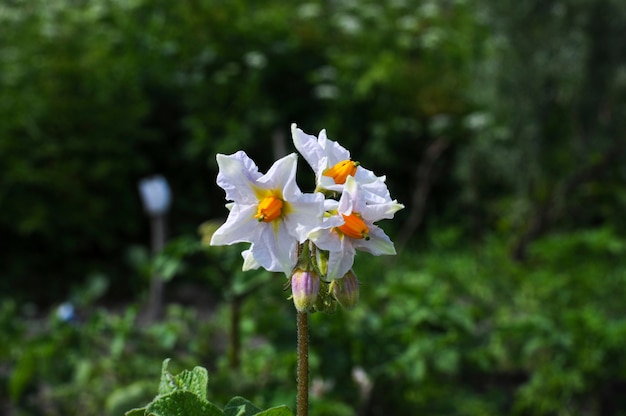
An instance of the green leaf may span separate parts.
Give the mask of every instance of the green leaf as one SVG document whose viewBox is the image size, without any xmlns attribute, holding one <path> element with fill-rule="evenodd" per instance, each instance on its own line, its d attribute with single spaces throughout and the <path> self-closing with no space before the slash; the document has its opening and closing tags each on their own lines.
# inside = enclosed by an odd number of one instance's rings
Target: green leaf
<svg viewBox="0 0 626 416">
<path fill-rule="evenodd" d="M 124 416 L 145 416 L 146 414 L 147 407 L 142 407 L 144 408 L 138 408 L 130 410 L 126 412 L 125 412 Z"/>
<path fill-rule="evenodd" d="M 172 392 L 176 390 L 175 378 L 172 374 L 167 371 L 167 367 L 171 359 L 168 358 L 163 361 L 162 366 L 161 377 L 159 386 L 158 395 L 164 395 Z"/>
<path fill-rule="evenodd" d="M 255 406 L 249 401 L 242 397 L 237 396 L 232 398 L 226 405 L 224 408 L 224 412 L 226 416 L 252 416 L 257 414 L 262 410 Z"/>
<path fill-rule="evenodd" d="M 173 375 L 166 370 L 170 359 L 167 359 L 163 361 L 161 379 L 159 387 L 159 395 L 165 395 L 177 391 L 188 391 L 196 395 L 200 398 L 206 400 L 207 396 L 208 373 L 206 369 L 198 366 L 191 371 L 185 370 L 176 376 Z"/>
<path fill-rule="evenodd" d="M 159 397 L 147 406 L 147 414 L 156 416 L 225 416 L 223 411 L 213 404 L 199 397 L 191 391 L 185 391 L 179 390 L 169 394 Z"/>
<path fill-rule="evenodd" d="M 285 405 L 281 405 L 281 406 L 274 407 L 263 411 L 256 414 L 256 416 L 294 416 L 293 412 L 286 406 Z"/>
<path fill-rule="evenodd" d="M 197 366 L 192 371 L 186 370 L 179 374 L 176 378 L 177 383 L 180 389 L 192 392 L 202 399 L 207 400 L 207 394 L 208 374 L 205 368 Z"/>
</svg>

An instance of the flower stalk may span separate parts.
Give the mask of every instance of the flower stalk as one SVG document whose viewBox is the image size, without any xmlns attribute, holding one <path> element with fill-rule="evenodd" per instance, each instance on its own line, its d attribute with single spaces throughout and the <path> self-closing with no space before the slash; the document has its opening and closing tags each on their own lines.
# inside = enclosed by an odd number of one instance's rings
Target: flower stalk
<svg viewBox="0 0 626 416">
<path fill-rule="evenodd" d="M 309 340 L 308 327 L 308 312 L 297 312 L 297 353 L 298 357 L 297 362 L 297 416 L 308 416 L 308 403 L 309 381 L 308 344 Z"/>
</svg>

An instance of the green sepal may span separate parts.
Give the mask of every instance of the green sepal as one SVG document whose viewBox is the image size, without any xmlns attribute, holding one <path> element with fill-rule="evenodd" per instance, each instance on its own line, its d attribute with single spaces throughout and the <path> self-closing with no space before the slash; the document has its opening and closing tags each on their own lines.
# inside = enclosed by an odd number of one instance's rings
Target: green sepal
<svg viewBox="0 0 626 416">
<path fill-rule="evenodd" d="M 319 272 L 319 274 L 323 279 L 327 279 L 328 265 L 329 251 L 323 250 L 316 248 L 314 257 L 313 262 L 315 266 Z"/>
<path fill-rule="evenodd" d="M 295 267 L 293 269 L 292 274 L 297 270 L 307 271 L 311 271 L 312 269 L 311 253 L 309 245 L 312 243 L 308 240 L 301 244 L 300 245 L 301 251 L 296 263 Z"/>
<path fill-rule="evenodd" d="M 335 312 L 337 307 L 337 303 L 329 291 L 329 285 L 322 280 L 321 286 L 315 305 L 315 309 L 320 312 L 331 314 Z"/>
</svg>

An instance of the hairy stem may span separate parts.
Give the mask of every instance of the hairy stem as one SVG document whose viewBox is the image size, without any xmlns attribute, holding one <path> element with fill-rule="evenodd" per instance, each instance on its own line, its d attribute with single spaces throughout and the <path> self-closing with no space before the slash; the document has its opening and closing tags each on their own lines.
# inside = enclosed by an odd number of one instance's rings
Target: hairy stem
<svg viewBox="0 0 626 416">
<path fill-rule="evenodd" d="M 308 352 L 308 313 L 297 312 L 297 350 L 298 354 L 297 367 L 297 416 L 308 416 L 308 401 L 309 379 Z"/>
</svg>

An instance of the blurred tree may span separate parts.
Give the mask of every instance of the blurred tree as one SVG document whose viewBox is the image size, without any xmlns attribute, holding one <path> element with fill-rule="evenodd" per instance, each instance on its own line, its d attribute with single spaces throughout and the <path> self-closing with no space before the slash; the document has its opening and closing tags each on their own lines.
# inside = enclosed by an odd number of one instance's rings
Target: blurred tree
<svg viewBox="0 0 626 416">
<path fill-rule="evenodd" d="M 468 117 L 467 124 L 475 131 L 475 137 L 464 150 L 466 157 L 458 163 L 458 177 L 465 185 L 464 200 L 480 218 L 485 213 L 497 221 L 502 229 L 514 232 L 513 257 L 521 259 L 525 258 L 529 242 L 555 226 L 573 228 L 617 221 L 624 228 L 616 209 L 625 196 L 622 186 L 624 175 L 622 164 L 616 163 L 623 154 L 626 119 L 622 103 L 625 98 L 626 41 L 622 33 L 626 9 L 621 1 L 578 1 L 485 3 L 480 13 L 491 27 L 492 35 L 484 45 L 488 53 L 480 64 L 473 98 L 484 106 L 484 111 Z"/>
<path fill-rule="evenodd" d="M 3 173 L 0 179 L 1 232 L 6 246 L 1 255 L 3 267 L 2 291 L 22 292 L 35 299 L 63 294 L 62 288 L 72 279 L 83 278 L 95 267 L 100 268 L 102 260 L 120 252 L 119 242 L 137 235 L 140 218 L 132 181 L 148 166 L 147 160 L 137 153 L 137 146 L 149 137 L 141 124 L 149 106 L 141 93 L 136 60 L 121 51 L 119 33 L 107 23 L 108 13 L 94 4 L 71 8 L 64 2 L 3 3 L 1 17 L 4 35 L 1 40 L 0 111 L 2 115 L 0 139 L 0 163 Z"/>
<path fill-rule="evenodd" d="M 110 273 L 117 289 L 128 291 L 124 253 L 130 245 L 147 241 L 147 226 L 136 192 L 136 181 L 147 174 L 162 173 L 170 180 L 174 195 L 170 234 L 194 233 L 198 223 L 224 214 L 221 192 L 213 183 L 216 172 L 214 154 L 244 149 L 266 170 L 275 156 L 289 150 L 289 123 L 296 122 L 310 134 L 326 128 L 329 136 L 351 149 L 354 157 L 378 173 L 386 172 L 393 195 L 408 206 L 399 216 L 404 233 L 399 243 L 416 242 L 415 231 L 453 223 L 481 237 L 495 230 L 510 233 L 515 257 L 523 258 L 530 240 L 554 227 L 571 228 L 613 222 L 625 227 L 618 208 L 626 198 L 622 186 L 626 168 L 614 162 L 621 154 L 624 131 L 624 36 L 620 35 L 625 12 L 620 1 L 486 2 L 407 0 L 384 3 L 367 0 L 344 2 L 311 1 L 291 6 L 277 0 L 250 1 L 187 0 L 178 2 L 138 0 L 36 0 L 32 2 L 5 2 L 0 8 L 3 35 L 0 39 L 0 205 L 0 229 L 9 245 L 0 255 L 5 268 L 0 288 L 51 300 L 95 268 Z M 44 276 L 48 277 L 40 294 L 28 292 Z M 312 188 L 311 176 L 301 178 L 303 190 Z"/>
</svg>

